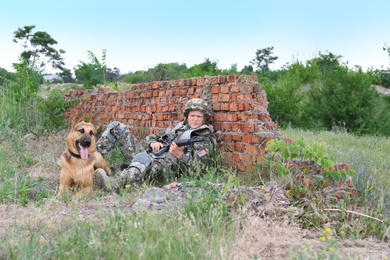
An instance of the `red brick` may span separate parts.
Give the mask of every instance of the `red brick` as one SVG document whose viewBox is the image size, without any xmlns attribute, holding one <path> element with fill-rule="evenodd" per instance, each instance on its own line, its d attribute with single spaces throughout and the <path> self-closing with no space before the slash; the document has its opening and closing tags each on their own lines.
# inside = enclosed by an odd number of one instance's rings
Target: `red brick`
<svg viewBox="0 0 390 260">
<path fill-rule="evenodd" d="M 236 152 L 243 153 L 245 150 L 245 145 L 241 143 L 234 143 L 234 151 Z"/>
<path fill-rule="evenodd" d="M 232 112 L 234 112 L 238 111 L 238 104 L 232 103 L 230 103 L 229 106 L 229 110 Z"/>
<path fill-rule="evenodd" d="M 244 122 L 248 121 L 247 114 L 239 113 L 241 114 L 237 114 L 237 119 L 240 121 Z"/>
<path fill-rule="evenodd" d="M 221 85 L 220 88 L 220 92 L 225 94 L 228 93 L 229 93 L 229 87 L 226 85 Z"/>
<path fill-rule="evenodd" d="M 211 83 L 214 84 L 220 84 L 221 83 L 220 78 L 221 77 L 212 77 L 211 79 Z"/>
<path fill-rule="evenodd" d="M 251 85 L 245 85 L 244 88 L 244 92 L 253 93 L 253 86 Z"/>
<path fill-rule="evenodd" d="M 181 79 L 177 81 L 177 85 L 178 87 L 182 87 L 186 84 L 184 84 L 184 81 L 185 80 Z"/>
<path fill-rule="evenodd" d="M 198 85 L 203 86 L 204 85 L 205 79 L 203 78 L 198 78 L 197 80 L 197 84 L 195 85 L 197 85 L 200 86 Z"/>
<path fill-rule="evenodd" d="M 245 102 L 245 94 L 237 94 L 237 101 L 240 102 Z"/>
<path fill-rule="evenodd" d="M 250 123 L 246 124 L 244 124 L 246 123 L 242 124 L 241 128 L 242 132 L 252 133 L 255 132 L 255 131 L 257 127 L 253 124 L 248 124 Z"/>
<path fill-rule="evenodd" d="M 242 138 L 242 142 L 247 143 L 251 143 L 252 141 L 252 136 L 250 135 L 243 135 Z"/>
<path fill-rule="evenodd" d="M 259 146 L 261 145 L 257 146 L 257 152 L 260 154 L 264 154 L 265 152 L 265 146 Z"/>
<path fill-rule="evenodd" d="M 219 129 L 221 130 L 230 132 L 231 130 L 231 123 L 227 122 L 223 122 L 221 123 L 220 124 L 221 128 Z"/>
<path fill-rule="evenodd" d="M 245 145 L 245 152 L 248 153 L 256 153 L 257 151 L 256 146 L 252 145 Z"/>
<path fill-rule="evenodd" d="M 224 102 L 229 102 L 230 98 L 230 96 L 231 95 L 227 94 L 220 93 L 218 97 L 218 100 Z"/>
<path fill-rule="evenodd" d="M 228 76 L 227 78 L 227 82 L 231 83 L 235 83 L 237 81 L 238 77 L 237 75 L 231 75 L 233 76 Z"/>
<path fill-rule="evenodd" d="M 120 120 L 121 119 L 125 118 L 125 114 L 123 112 L 119 112 L 118 114 L 117 112 L 117 116 Z"/>
<path fill-rule="evenodd" d="M 228 134 L 229 135 L 223 135 L 223 141 L 228 142 L 232 142 L 233 141 L 233 137 L 232 136 Z"/>
<path fill-rule="evenodd" d="M 234 153 L 233 157 L 235 162 L 237 163 L 241 163 L 241 153 Z"/>
<path fill-rule="evenodd" d="M 255 160 L 256 156 L 252 154 L 248 154 L 244 153 L 243 155 L 242 153 L 242 161 L 247 163 L 250 162 L 255 162 Z"/>
<path fill-rule="evenodd" d="M 196 86 L 198 81 L 197 80 L 196 78 L 192 78 L 191 81 L 191 86 Z"/>
<path fill-rule="evenodd" d="M 231 84 L 230 87 L 230 93 L 238 93 L 239 91 L 239 85 L 235 84 Z"/>
<path fill-rule="evenodd" d="M 214 120 L 217 121 L 222 122 L 227 121 L 227 115 L 225 114 L 214 114 Z"/>
<path fill-rule="evenodd" d="M 225 111 L 229 111 L 229 103 L 221 103 L 220 106 L 220 110 Z"/>
<path fill-rule="evenodd" d="M 234 142 L 241 142 L 241 135 L 232 135 L 232 138 Z"/>
<path fill-rule="evenodd" d="M 226 118 L 228 122 L 236 122 L 237 120 L 237 115 L 235 114 L 227 114 L 227 117 Z"/>
</svg>

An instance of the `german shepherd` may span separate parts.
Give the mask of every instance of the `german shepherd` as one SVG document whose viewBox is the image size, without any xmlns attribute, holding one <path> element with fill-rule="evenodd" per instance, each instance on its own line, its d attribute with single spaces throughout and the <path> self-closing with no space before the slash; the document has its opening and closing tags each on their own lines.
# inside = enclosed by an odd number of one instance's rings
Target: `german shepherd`
<svg viewBox="0 0 390 260">
<path fill-rule="evenodd" d="M 93 179 L 94 169 L 101 168 L 106 171 L 107 175 L 111 175 L 111 172 L 106 162 L 100 153 L 96 149 L 96 137 L 97 131 L 101 123 L 101 118 L 99 113 L 97 113 L 91 118 L 90 122 L 85 122 L 83 114 L 81 110 L 77 110 L 74 118 L 72 122 L 72 128 L 66 138 L 66 148 L 62 153 L 60 157 L 62 167 L 60 176 L 59 195 L 61 195 L 65 191 L 73 190 L 78 192 L 91 190 L 93 183 Z"/>
</svg>

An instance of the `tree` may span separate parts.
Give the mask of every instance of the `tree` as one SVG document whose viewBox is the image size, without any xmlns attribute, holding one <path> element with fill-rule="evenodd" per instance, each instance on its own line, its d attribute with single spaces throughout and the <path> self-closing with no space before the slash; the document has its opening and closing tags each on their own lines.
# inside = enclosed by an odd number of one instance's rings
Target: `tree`
<svg viewBox="0 0 390 260">
<path fill-rule="evenodd" d="M 327 52 L 326 54 L 319 52 L 319 57 L 313 59 L 311 62 L 316 64 L 318 66 L 322 73 L 327 74 L 325 73 L 331 72 L 339 67 L 340 67 L 340 59 L 343 57 L 340 55 L 336 55 L 331 52 Z"/>
<path fill-rule="evenodd" d="M 88 57 L 90 61 L 91 64 L 96 67 L 99 72 L 102 73 L 102 78 L 104 86 L 106 83 L 106 69 L 107 71 L 106 62 L 106 49 L 103 49 L 102 52 L 102 61 L 100 62 L 96 56 L 90 51 L 86 51 L 88 52 Z"/>
<path fill-rule="evenodd" d="M 279 58 L 276 56 L 272 56 L 274 47 L 272 46 L 273 47 L 269 47 L 259 50 L 259 48 L 256 52 L 256 57 L 250 61 L 250 64 L 254 65 L 253 66 L 258 68 L 258 72 L 261 71 L 263 76 L 269 71 L 269 64 L 271 64 L 276 60 Z"/>
<path fill-rule="evenodd" d="M 99 69 L 95 64 L 91 64 L 85 63 L 81 61 L 81 65 L 77 65 L 74 69 L 77 81 L 77 82 L 81 82 L 83 83 L 85 88 L 92 88 L 92 87 L 103 83 Z"/>
<path fill-rule="evenodd" d="M 10 80 L 11 81 L 16 81 L 17 78 L 15 73 L 9 72 L 5 69 L 0 67 L 0 78 L 3 77 L 6 79 Z"/>
<path fill-rule="evenodd" d="M 68 69 L 64 69 L 61 73 L 57 74 L 63 79 L 64 83 L 73 83 L 75 81 L 70 70 Z"/>
<path fill-rule="evenodd" d="M 269 102 L 268 110 L 273 120 L 282 127 L 286 127 L 288 125 L 296 126 L 300 124 L 300 119 L 302 106 L 302 102 L 304 98 L 304 94 L 302 93 L 301 88 L 304 82 L 301 76 L 302 75 L 301 71 L 304 70 L 304 66 L 300 62 L 296 62 L 289 66 L 288 70 L 279 73 L 277 82 L 266 77 L 260 78 L 260 81 L 264 88 L 267 94 L 267 99 Z"/>
<path fill-rule="evenodd" d="M 254 71 L 253 66 L 251 65 L 247 66 L 249 65 L 245 65 L 244 67 L 240 72 L 240 74 L 249 75 L 251 75 Z"/>
<path fill-rule="evenodd" d="M 102 51 L 102 61 L 100 62 L 98 58 L 90 51 L 87 51 L 88 55 L 88 59 L 90 60 L 90 63 L 86 63 L 81 61 L 81 65 L 78 65 L 74 68 L 77 81 L 83 81 L 85 88 L 90 88 L 97 85 L 97 84 L 101 84 L 106 85 L 106 77 L 107 69 L 105 61 L 106 61 L 106 51 L 104 48 Z"/>
<path fill-rule="evenodd" d="M 113 69 L 109 68 L 107 68 L 106 75 L 106 80 L 109 82 L 116 82 L 121 80 L 121 76 L 119 68 L 114 67 Z"/>
<path fill-rule="evenodd" d="M 321 83 L 318 87 L 311 88 L 308 92 L 309 100 L 306 105 L 306 111 L 310 118 L 307 123 L 320 125 L 324 126 L 327 130 L 331 130 L 340 126 L 347 129 L 351 132 L 362 134 L 372 134 L 375 130 L 370 123 L 378 103 L 378 94 L 372 86 L 373 83 L 376 79 L 374 74 L 370 72 L 366 73 L 360 68 L 356 71 L 351 71 L 345 66 L 340 66 L 327 71 L 322 78 Z"/>
<path fill-rule="evenodd" d="M 169 79 L 168 68 L 167 64 L 164 64 L 160 63 L 154 68 L 153 75 L 153 79 L 156 81 L 165 81 Z"/>
<path fill-rule="evenodd" d="M 217 65 L 218 61 L 212 61 L 208 58 L 206 58 L 204 62 L 200 64 L 197 64 L 193 66 L 188 69 L 188 75 L 185 76 L 188 77 L 202 77 L 206 75 L 209 76 L 215 76 L 223 73 L 218 69 Z"/>
<path fill-rule="evenodd" d="M 49 63 L 51 64 L 52 68 L 57 69 L 63 70 L 64 61 L 61 55 L 65 53 L 63 49 L 56 50 L 53 46 L 57 44 L 57 41 L 52 38 L 48 33 L 41 31 L 33 32 L 36 26 L 32 25 L 30 26 L 25 26 L 22 28 L 18 28 L 18 30 L 14 32 L 14 37 L 13 41 L 17 43 L 22 40 L 22 45 L 24 49 L 20 56 L 30 64 L 34 63 L 38 60 L 41 61 L 40 67 L 43 68 Z"/>
</svg>

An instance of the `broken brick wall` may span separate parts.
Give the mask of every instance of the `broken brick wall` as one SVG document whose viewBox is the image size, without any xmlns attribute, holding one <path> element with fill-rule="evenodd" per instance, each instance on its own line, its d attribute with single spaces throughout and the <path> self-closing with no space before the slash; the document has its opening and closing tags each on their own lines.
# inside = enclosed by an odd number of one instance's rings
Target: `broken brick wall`
<svg viewBox="0 0 390 260">
<path fill-rule="evenodd" d="M 69 92 L 65 97 L 66 102 L 80 97 L 84 100 L 78 105 L 86 114 L 101 112 L 103 123 L 107 124 L 116 120 L 131 126 L 134 134 L 141 139 L 140 133 L 151 134 L 175 125 L 183 119 L 182 111 L 186 102 L 192 98 L 202 98 L 210 102 L 214 113 L 210 120 L 215 130 L 219 148 L 222 156 L 223 162 L 241 172 L 248 172 L 254 170 L 256 163 L 260 161 L 267 141 L 274 138 L 281 138 L 281 134 L 278 130 L 278 126 L 273 122 L 268 111 L 268 104 L 265 91 L 259 83 L 256 76 L 217 76 L 145 83 L 131 86 L 131 90 L 123 92 L 118 92 L 108 88 L 104 88 L 89 90 L 77 90 Z M 71 118 L 74 111 L 70 110 L 66 112 L 66 118 Z"/>
</svg>

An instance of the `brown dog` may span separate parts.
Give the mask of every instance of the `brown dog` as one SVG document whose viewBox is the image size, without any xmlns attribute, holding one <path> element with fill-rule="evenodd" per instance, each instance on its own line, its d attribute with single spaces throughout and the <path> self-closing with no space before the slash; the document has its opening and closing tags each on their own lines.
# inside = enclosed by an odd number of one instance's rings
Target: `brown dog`
<svg viewBox="0 0 390 260">
<path fill-rule="evenodd" d="M 66 138 L 66 143 L 67 147 L 60 156 L 62 169 L 61 170 L 59 192 L 60 196 L 64 191 L 72 190 L 79 191 L 87 191 L 91 190 L 93 183 L 93 179 L 94 169 L 101 168 L 106 171 L 107 175 L 111 175 L 111 172 L 106 162 L 100 153 L 96 151 L 96 134 L 101 122 L 100 114 L 95 114 L 89 122 L 85 122 L 83 114 L 81 110 L 77 110 L 74 118 L 72 122 L 72 128 Z"/>
</svg>

